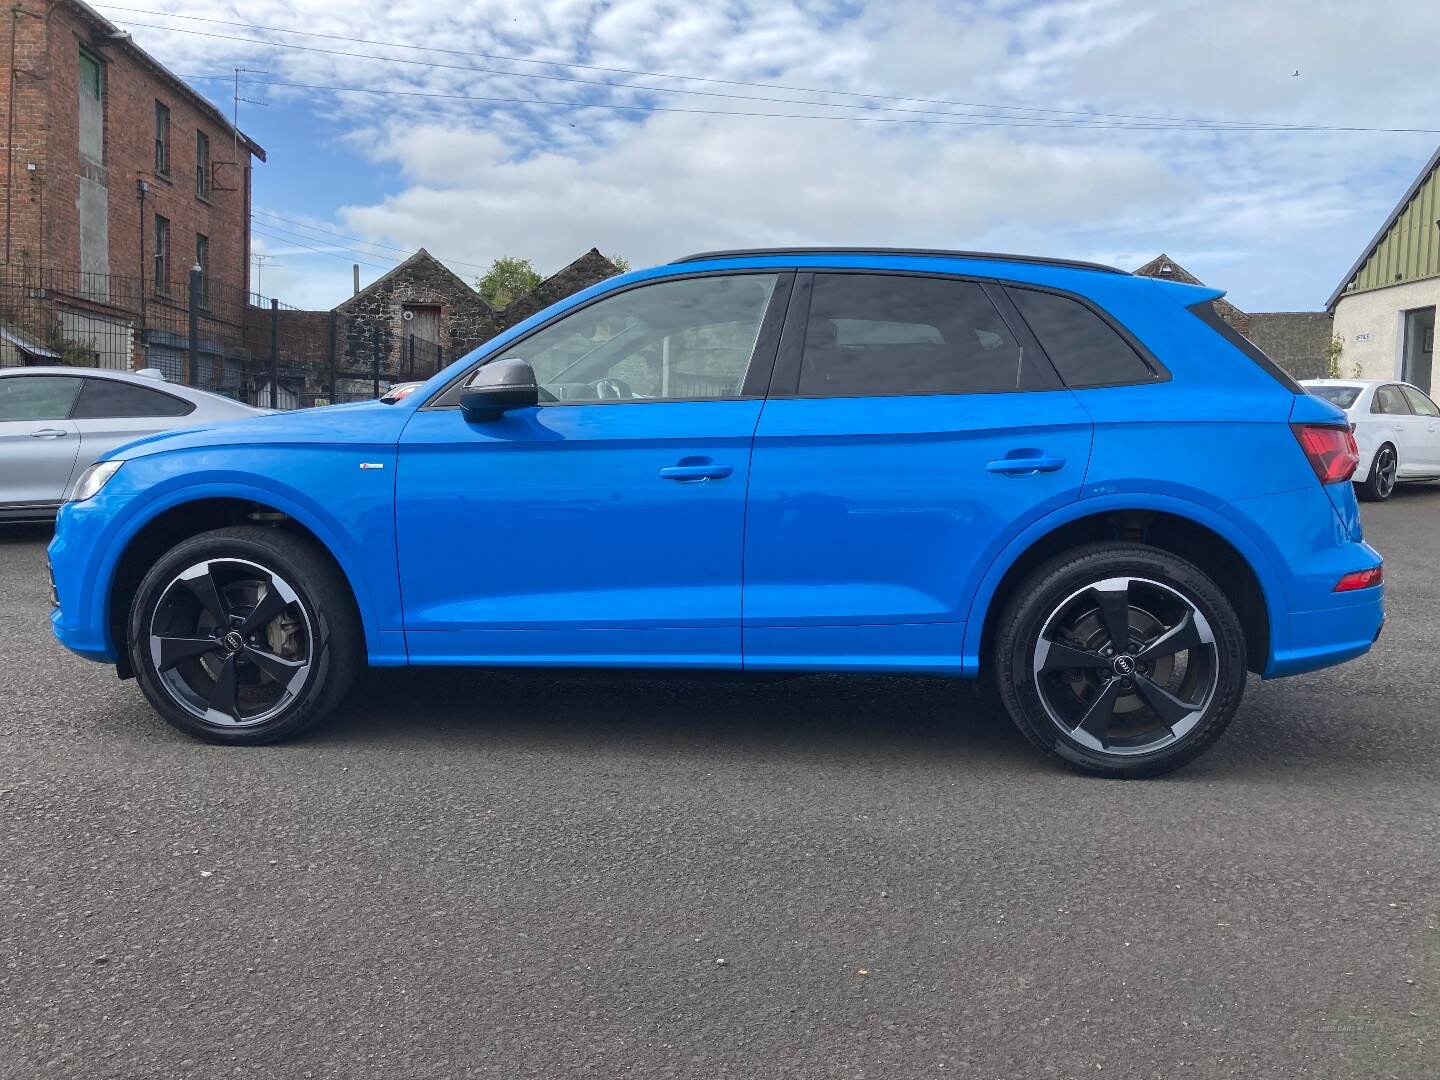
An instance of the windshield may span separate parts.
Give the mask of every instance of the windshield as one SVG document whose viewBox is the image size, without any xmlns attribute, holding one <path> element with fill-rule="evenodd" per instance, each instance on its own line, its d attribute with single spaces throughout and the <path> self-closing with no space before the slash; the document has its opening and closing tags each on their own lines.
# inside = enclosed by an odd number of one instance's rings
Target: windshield
<svg viewBox="0 0 1440 1080">
<path fill-rule="evenodd" d="M 1362 387 L 1356 386 L 1334 385 L 1310 385 L 1305 388 L 1312 394 L 1334 404 L 1343 409 L 1347 409 L 1352 406 L 1360 394 Z"/>
</svg>

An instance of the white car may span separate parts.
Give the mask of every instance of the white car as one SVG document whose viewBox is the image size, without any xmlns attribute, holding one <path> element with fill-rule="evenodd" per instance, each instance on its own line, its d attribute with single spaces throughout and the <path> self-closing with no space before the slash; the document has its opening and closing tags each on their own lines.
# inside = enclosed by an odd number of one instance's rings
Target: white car
<svg viewBox="0 0 1440 1080">
<path fill-rule="evenodd" d="M 0 522 L 52 520 L 73 483 L 88 466 L 107 451 L 145 435 L 183 427 L 203 426 L 264 413 L 231 399 L 189 387 L 167 383 L 157 370 L 135 373 L 101 369 L 35 366 L 0 369 Z"/>
<path fill-rule="evenodd" d="M 1307 380 L 1302 383 L 1310 393 L 1324 398 L 1346 411 L 1359 449 L 1360 461 L 1353 477 L 1360 497 L 1373 502 L 1390 497 L 1397 483 L 1440 479 L 1440 409 L 1429 396 L 1413 385 L 1395 380 L 1323 380 Z"/>
</svg>

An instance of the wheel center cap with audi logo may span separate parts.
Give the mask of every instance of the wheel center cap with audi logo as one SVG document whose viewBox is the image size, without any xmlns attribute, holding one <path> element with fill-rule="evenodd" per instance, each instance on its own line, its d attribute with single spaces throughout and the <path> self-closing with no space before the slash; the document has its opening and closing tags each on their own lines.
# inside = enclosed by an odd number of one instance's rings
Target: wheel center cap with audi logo
<svg viewBox="0 0 1440 1080">
<path fill-rule="evenodd" d="M 1112 661 L 1112 669 L 1117 676 L 1130 677 L 1135 674 L 1137 667 L 1135 659 L 1126 653 L 1114 657 Z"/>
<path fill-rule="evenodd" d="M 236 652 L 243 648 L 244 644 L 244 638 L 238 631 L 230 631 L 224 635 L 221 641 L 224 647 L 230 652 Z"/>
</svg>

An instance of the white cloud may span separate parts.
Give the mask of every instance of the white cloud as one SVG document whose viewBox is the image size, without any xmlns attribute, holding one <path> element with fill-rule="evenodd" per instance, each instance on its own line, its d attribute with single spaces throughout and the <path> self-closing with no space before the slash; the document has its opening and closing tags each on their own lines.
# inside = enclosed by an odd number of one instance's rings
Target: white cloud
<svg viewBox="0 0 1440 1080">
<path fill-rule="evenodd" d="M 339 181 L 333 214 L 316 222 L 355 236 L 482 264 L 502 254 L 526 255 L 549 271 L 593 245 L 642 263 L 712 246 L 823 242 L 995 247 L 1138 263 L 1163 249 L 1252 309 L 1318 307 L 1440 136 L 1205 132 L 1083 127 L 970 127 L 996 110 L 918 102 L 872 101 L 892 109 L 948 109 L 957 125 L 873 124 L 483 105 L 423 98 L 334 96 L 301 91 L 323 140 L 339 138 L 400 178 L 390 191 L 357 203 Z M 1083 112 L 1379 126 L 1440 126 L 1440 83 L 1432 76 L 1440 7 L 1431 0 L 1394 0 L 1376 8 L 1331 0 L 1187 0 L 1138 5 L 1129 0 L 982 0 L 964 5 L 935 0 L 737 0 L 723 5 L 654 0 L 490 0 L 457 6 L 371 0 L 254 0 L 242 17 L 256 23 L 459 50 L 469 57 L 309 39 L 310 45 L 490 69 L 486 72 L 399 65 L 137 29 L 137 37 L 180 71 L 221 70 L 245 61 L 282 81 L 354 85 L 415 92 L 657 105 L 678 109 L 827 113 L 824 102 L 856 104 L 855 98 L 519 64 L 474 56 L 483 53 L 757 82 L 1010 105 L 1010 115 L 1084 121 Z M 691 96 L 525 79 L 517 72 L 695 90 Z M 333 300 L 348 287 L 348 267 L 296 248 L 292 258 L 327 268 Z M 184 14 L 240 19 L 225 0 L 186 0 Z M 178 26 L 231 35 L 241 29 L 177 22 Z M 303 169 L 304 163 L 276 160 L 266 169 Z"/>
</svg>

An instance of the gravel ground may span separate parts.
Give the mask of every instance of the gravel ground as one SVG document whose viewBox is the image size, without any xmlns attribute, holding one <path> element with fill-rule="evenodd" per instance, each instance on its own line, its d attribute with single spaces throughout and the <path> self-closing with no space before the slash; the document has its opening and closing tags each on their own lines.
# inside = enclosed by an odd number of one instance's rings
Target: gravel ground
<svg viewBox="0 0 1440 1080">
<path fill-rule="evenodd" d="M 1440 679 L 1439 486 L 1407 490 L 1366 513 L 1371 540 L 1387 554 L 1390 624 L 1371 655 L 1341 668 L 1267 685 L 1252 680 L 1242 713 L 1217 749 L 1178 776 L 1142 783 L 1100 782 L 1055 771 L 959 687 L 939 680 L 819 677 L 760 683 L 437 672 L 374 672 L 334 722 L 297 744 L 252 750 L 201 746 L 160 723 L 132 684 L 64 652 L 48 635 L 43 529 L 0 530 L 0 1076 L 7 1077 L 713 1077 L 1440 1077 Z"/>
</svg>

